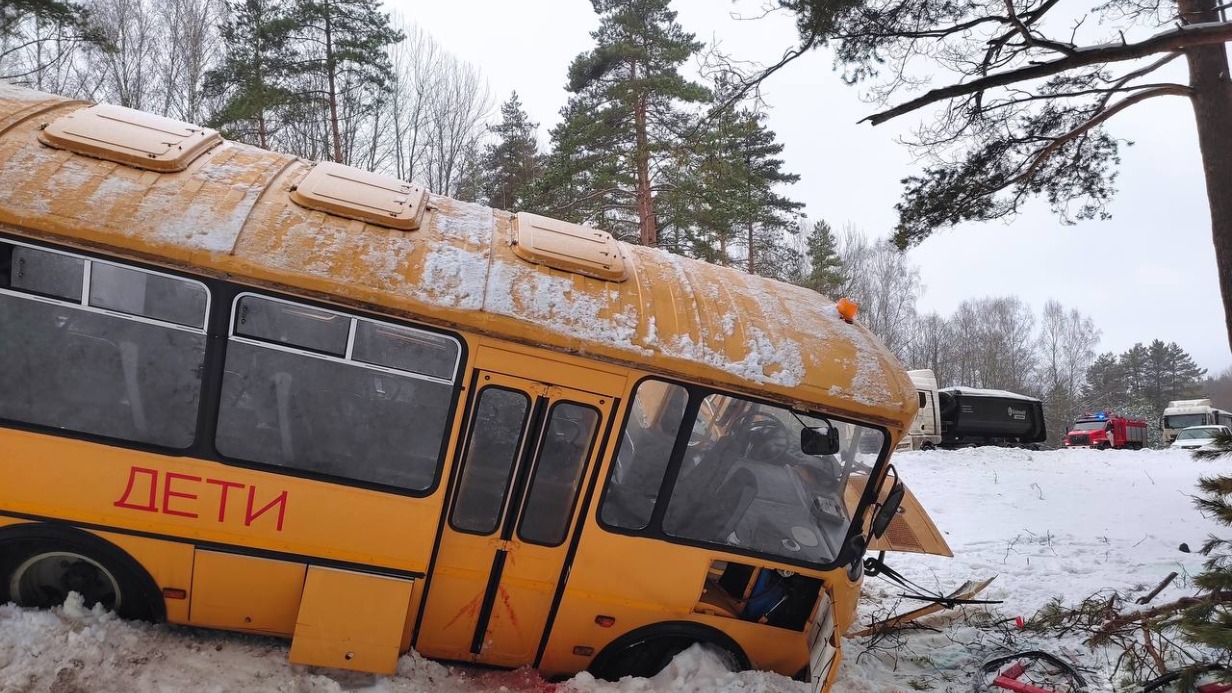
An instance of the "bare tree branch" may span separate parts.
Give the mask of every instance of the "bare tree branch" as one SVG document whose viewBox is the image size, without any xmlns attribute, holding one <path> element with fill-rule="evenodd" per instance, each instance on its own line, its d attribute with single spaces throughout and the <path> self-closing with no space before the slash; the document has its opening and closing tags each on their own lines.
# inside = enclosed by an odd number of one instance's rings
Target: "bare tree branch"
<svg viewBox="0 0 1232 693">
<path fill-rule="evenodd" d="M 1161 52 L 1174 52 L 1197 46 L 1225 43 L 1232 40 L 1232 23 L 1222 22 L 1183 26 L 1154 36 L 1138 43 L 1112 44 L 1079 48 L 1073 55 L 980 78 L 968 83 L 956 84 L 930 91 L 919 97 L 891 109 L 869 116 L 861 121 L 877 125 L 933 103 L 1019 82 L 1045 77 L 1084 66 L 1137 59 Z"/>
<path fill-rule="evenodd" d="M 1031 32 L 1029 28 L 1018 15 L 1013 5 L 1013 0 L 1003 0 L 1011 23 L 1028 46 L 1044 48 L 1072 56 L 1077 52 L 1076 46 L 1064 44 L 1037 37 Z"/>
</svg>

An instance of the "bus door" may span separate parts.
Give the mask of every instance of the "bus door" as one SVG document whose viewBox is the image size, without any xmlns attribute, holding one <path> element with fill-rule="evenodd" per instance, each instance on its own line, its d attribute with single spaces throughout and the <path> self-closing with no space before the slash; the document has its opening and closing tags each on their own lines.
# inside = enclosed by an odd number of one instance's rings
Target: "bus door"
<svg viewBox="0 0 1232 693">
<path fill-rule="evenodd" d="M 447 513 L 414 649 L 429 657 L 514 667 L 534 662 L 559 582 L 589 471 L 597 464 L 603 432 L 609 426 L 613 398 L 507 375 L 480 371 L 471 396 L 468 433 L 452 500 Z"/>
</svg>

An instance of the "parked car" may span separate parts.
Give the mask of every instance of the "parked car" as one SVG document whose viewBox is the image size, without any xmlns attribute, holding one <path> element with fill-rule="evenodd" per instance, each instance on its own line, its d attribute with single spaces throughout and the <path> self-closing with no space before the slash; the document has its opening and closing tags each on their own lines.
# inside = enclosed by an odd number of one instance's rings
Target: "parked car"
<svg viewBox="0 0 1232 693">
<path fill-rule="evenodd" d="M 1218 435 L 1232 435 L 1232 429 L 1223 425 L 1202 425 L 1188 427 L 1181 430 L 1170 447 L 1174 448 L 1189 449 L 1206 448 L 1212 444 Z"/>
</svg>

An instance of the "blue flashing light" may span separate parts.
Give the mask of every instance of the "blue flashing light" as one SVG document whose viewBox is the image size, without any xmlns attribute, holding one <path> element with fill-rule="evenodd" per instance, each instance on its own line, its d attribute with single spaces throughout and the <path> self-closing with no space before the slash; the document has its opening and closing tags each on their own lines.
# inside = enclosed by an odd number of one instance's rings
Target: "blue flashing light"
<svg viewBox="0 0 1232 693">
<path fill-rule="evenodd" d="M 1105 413 L 1101 412 L 1096 415 L 1097 420 L 1103 421 L 1107 418 Z"/>
</svg>

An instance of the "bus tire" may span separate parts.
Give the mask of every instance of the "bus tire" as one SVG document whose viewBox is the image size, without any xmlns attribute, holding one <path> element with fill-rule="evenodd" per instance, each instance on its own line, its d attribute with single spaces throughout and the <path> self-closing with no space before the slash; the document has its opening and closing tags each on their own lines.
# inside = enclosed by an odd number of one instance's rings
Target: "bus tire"
<svg viewBox="0 0 1232 693">
<path fill-rule="evenodd" d="M 165 619 L 165 609 L 158 586 L 145 570 L 123 550 L 95 535 L 76 529 L 43 524 L 11 526 L 0 531 L 0 604 L 12 602 L 24 607 L 49 608 L 63 604 L 71 590 L 81 594 L 87 609 L 99 604 L 125 619 L 159 622 Z"/>
<path fill-rule="evenodd" d="M 738 671 L 750 668 L 750 662 L 740 646 L 727 635 L 713 628 L 690 622 L 669 622 L 636 629 L 618 638 L 602 650 L 589 665 L 588 671 L 597 678 L 614 682 L 626 676 L 651 677 L 663 670 L 674 657 L 695 644 L 702 644 L 725 660 L 730 670 Z"/>
</svg>

